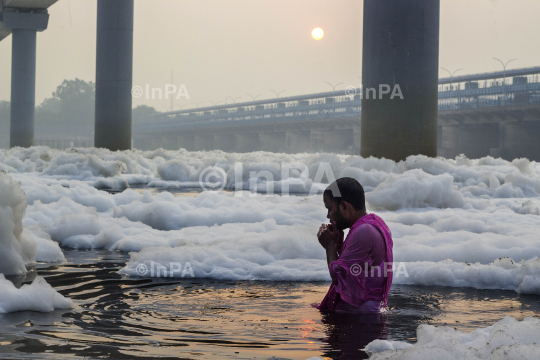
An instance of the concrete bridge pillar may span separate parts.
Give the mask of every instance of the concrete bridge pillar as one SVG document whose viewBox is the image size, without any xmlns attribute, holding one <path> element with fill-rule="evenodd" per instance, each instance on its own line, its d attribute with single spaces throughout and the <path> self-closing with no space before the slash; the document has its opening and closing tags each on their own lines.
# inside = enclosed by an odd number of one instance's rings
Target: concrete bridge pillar
<svg viewBox="0 0 540 360">
<path fill-rule="evenodd" d="M 177 139 L 177 147 L 178 149 L 183 148 L 189 151 L 193 151 L 194 149 L 194 145 L 195 141 L 193 136 L 190 136 L 186 135 L 184 136 L 178 136 Z"/>
<path fill-rule="evenodd" d="M 329 152 L 345 154 L 352 154 L 354 151 L 354 132 L 349 129 L 337 129 L 330 131 L 311 131 L 311 151 L 318 152 Z"/>
<path fill-rule="evenodd" d="M 212 135 L 196 135 L 194 138 L 194 142 L 193 149 L 196 151 L 209 151 L 214 150 L 214 136 Z"/>
<path fill-rule="evenodd" d="M 286 152 L 286 132 L 263 132 L 259 134 L 260 138 L 260 150 L 265 151 L 280 153 Z"/>
<path fill-rule="evenodd" d="M 331 152 L 345 154 L 354 154 L 354 133 L 353 129 L 336 129 L 332 131 L 327 133 L 325 139 L 326 148 Z"/>
<path fill-rule="evenodd" d="M 505 122 L 500 122 L 498 123 L 499 129 L 499 139 L 498 146 L 490 149 L 490 156 L 494 157 L 495 158 L 501 158 L 509 160 L 508 159 L 508 152 L 506 148 L 506 127 L 507 123 Z"/>
<path fill-rule="evenodd" d="M 145 139 L 145 149 L 148 150 L 154 150 L 160 148 L 164 148 L 164 146 L 167 146 L 161 138 L 154 137 L 150 137 Z"/>
<path fill-rule="evenodd" d="M 133 147 L 136 149 L 141 150 L 146 150 L 146 143 L 144 138 L 134 137 L 133 143 Z M 83 143 L 82 140 L 81 143 Z M 85 145 L 80 145 L 83 146 Z"/>
<path fill-rule="evenodd" d="M 364 0 L 363 23 L 363 92 L 361 122 L 361 156 L 366 157 L 372 156 L 383 157 L 398 161 L 410 155 L 422 154 L 435 157 L 437 152 L 437 135 L 439 52 L 439 24 L 440 0 Z"/>
<path fill-rule="evenodd" d="M 245 152 L 260 151 L 260 141 L 258 133 L 243 133 L 241 134 L 236 134 L 235 144 L 236 142 L 235 151 L 238 152 Z"/>
<path fill-rule="evenodd" d="M 296 131 L 294 132 L 286 132 L 286 151 L 289 153 L 304 153 L 310 151 L 311 131 Z"/>
<path fill-rule="evenodd" d="M 219 150 L 221 150 L 227 152 L 233 152 L 235 149 L 235 134 L 217 134 L 215 135 L 214 136 L 214 149 Z"/>
<path fill-rule="evenodd" d="M 96 79 L 95 102 L 95 146 L 115 150 L 122 150 L 131 149 L 132 91 L 133 45 L 134 0 L 98 0 L 97 15 Z"/>
<path fill-rule="evenodd" d="M 7 8 L 3 13 L 3 27 L 12 31 L 12 57 L 11 92 L 10 120 L 11 124 L 10 129 L 10 147 L 20 146 L 21 147 L 29 147 L 34 145 L 35 94 L 36 60 L 36 37 L 37 31 L 42 31 L 47 28 L 49 16 L 46 10 L 37 11 L 32 13 L 28 12 L 21 12 L 13 10 L 7 11 Z"/>
<path fill-rule="evenodd" d="M 508 160 L 525 157 L 532 161 L 540 161 L 540 122 L 536 121 L 518 121 L 520 122 L 507 123 L 503 128 L 504 133 L 503 136 L 504 140 L 503 157 Z"/>
<path fill-rule="evenodd" d="M 464 154 L 469 158 L 473 159 L 487 156 L 493 154 L 493 149 L 498 149 L 500 145 L 499 127 L 499 123 L 488 123 L 486 124 L 465 124 L 453 126 L 446 126 L 442 127 L 441 142 L 441 149 L 438 155 L 448 158 L 454 158 L 460 154 Z"/>
<path fill-rule="evenodd" d="M 360 155 L 361 143 L 361 126 L 359 125 L 354 125 L 353 128 L 353 154 L 356 155 Z"/>
<path fill-rule="evenodd" d="M 159 139 L 159 145 L 155 148 L 162 148 L 168 150 L 177 150 L 179 149 L 178 138 L 175 136 L 164 136 L 163 138 Z"/>
<path fill-rule="evenodd" d="M 326 152 L 326 149 L 324 140 L 325 136 L 323 131 L 311 131 L 310 136 L 310 151 L 313 152 Z"/>
</svg>

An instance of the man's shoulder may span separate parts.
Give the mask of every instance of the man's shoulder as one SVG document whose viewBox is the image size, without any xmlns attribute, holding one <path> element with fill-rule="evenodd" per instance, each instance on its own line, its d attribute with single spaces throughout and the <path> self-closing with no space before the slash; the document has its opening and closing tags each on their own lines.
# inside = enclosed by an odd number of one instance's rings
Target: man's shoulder
<svg viewBox="0 0 540 360">
<path fill-rule="evenodd" d="M 354 232 L 379 232 L 378 228 L 374 225 L 369 223 L 361 223 L 363 224 L 359 224 L 353 231 Z"/>
<path fill-rule="evenodd" d="M 377 239 L 379 238 L 384 239 L 382 234 L 380 230 L 374 225 L 369 223 L 362 223 L 352 230 L 351 236 L 353 237 L 364 238 L 368 237 L 372 239 Z"/>
</svg>

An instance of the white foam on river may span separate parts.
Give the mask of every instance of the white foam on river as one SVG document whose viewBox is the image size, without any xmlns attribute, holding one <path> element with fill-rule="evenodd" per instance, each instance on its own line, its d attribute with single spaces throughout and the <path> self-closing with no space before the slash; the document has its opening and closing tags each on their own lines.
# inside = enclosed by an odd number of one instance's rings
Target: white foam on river
<svg viewBox="0 0 540 360">
<path fill-rule="evenodd" d="M 73 308 L 73 303 L 71 299 L 66 298 L 55 290 L 46 282 L 44 278 L 38 276 L 31 284 L 24 284 L 21 288 L 17 289 L 12 282 L 8 280 L 0 272 L 0 313 L 4 313 L 22 311 L 27 311 L 50 312 L 56 309 L 69 308 Z"/>
<path fill-rule="evenodd" d="M 470 333 L 464 333 L 451 327 L 443 326 L 420 325 L 417 329 L 417 343 L 413 344 L 397 341 L 376 340 L 368 344 L 365 349 L 373 360 L 408 359 L 499 359 L 503 360 L 510 359 L 537 359 L 540 351 L 540 319 L 529 317 L 519 321 L 512 317 L 507 316 L 493 325 L 485 328 L 479 328 Z"/>
<path fill-rule="evenodd" d="M 511 162 L 489 157 L 473 160 L 462 157 L 449 159 L 412 156 L 401 162 L 356 156 L 325 154 L 278 154 L 263 152 L 232 154 L 219 151 L 197 152 L 156 150 L 115 152 L 92 148 L 61 151 L 42 147 L 28 149 L 0 150 L 0 169 L 8 173 L 2 177 L 19 181 L 28 201 L 26 212 L 18 210 L 19 202 L 10 200 L 3 211 L 10 211 L 21 219 L 24 231 L 36 241 L 36 261 L 62 261 L 50 244 L 50 238 L 62 247 L 81 249 L 107 249 L 134 252 L 122 273 L 137 277 L 136 266 L 157 264 L 170 268 L 170 263 L 190 263 L 195 276 L 225 279 L 257 279 L 298 281 L 329 280 L 324 252 L 315 237 L 319 224 L 327 221 L 321 195 L 307 196 L 252 196 L 248 193 L 204 192 L 194 197 L 176 197 L 167 192 L 152 195 L 149 191 L 142 193 L 129 189 L 115 195 L 98 189 L 109 188 L 121 189 L 131 184 L 148 184 L 159 187 L 175 186 L 180 187 L 196 184 L 207 167 L 218 167 L 228 174 L 226 189 L 250 189 L 250 182 L 258 187 L 279 190 L 290 184 L 293 192 L 308 192 L 313 188 L 324 189 L 326 178 L 317 178 L 320 163 L 325 163 L 335 177 L 352 176 L 365 186 L 368 211 L 374 211 L 385 219 L 393 233 L 395 262 L 405 262 L 409 277 L 397 276 L 395 283 L 505 289 L 540 295 L 540 267 L 535 257 L 540 257 L 540 164 L 517 158 Z M 4 273 L 21 273 L 29 261 L 24 251 L 10 250 L 9 261 L 1 264 Z M 270 182 L 250 178 L 253 172 L 267 171 L 274 179 Z M 2 222 L 0 232 L 11 234 L 15 218 Z M 293 167 L 292 173 L 297 179 L 282 178 L 283 164 Z M 14 243 L 17 235 L 2 237 L 2 244 Z M 239 179 L 235 171 L 235 163 L 243 164 Z"/>
</svg>

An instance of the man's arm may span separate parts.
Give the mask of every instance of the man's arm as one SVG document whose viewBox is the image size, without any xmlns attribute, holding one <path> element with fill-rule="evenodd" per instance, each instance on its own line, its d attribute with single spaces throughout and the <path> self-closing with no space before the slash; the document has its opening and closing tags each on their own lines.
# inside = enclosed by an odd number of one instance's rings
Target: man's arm
<svg viewBox="0 0 540 360">
<path fill-rule="evenodd" d="M 321 245 L 325 248 L 328 266 L 339 258 L 338 253 L 338 245 L 341 249 L 343 238 L 343 232 L 338 230 L 335 223 L 327 226 L 323 224 L 320 228 L 318 235 L 318 239 Z M 334 283 L 337 283 L 337 279 L 332 279 Z M 332 274 L 331 270 L 330 272 L 331 276 Z"/>
<path fill-rule="evenodd" d="M 325 248 L 326 252 L 327 260 L 327 264 L 330 265 L 330 264 L 338 259 L 337 246 L 334 242 L 332 242 Z"/>
</svg>

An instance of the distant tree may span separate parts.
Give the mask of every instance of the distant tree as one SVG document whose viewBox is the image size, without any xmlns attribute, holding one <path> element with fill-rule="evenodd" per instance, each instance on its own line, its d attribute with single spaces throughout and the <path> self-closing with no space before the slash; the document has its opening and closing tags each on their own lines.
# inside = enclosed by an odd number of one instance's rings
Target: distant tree
<svg viewBox="0 0 540 360">
<path fill-rule="evenodd" d="M 95 86 L 93 82 L 88 82 L 77 78 L 74 80 L 64 80 L 61 85 L 57 87 L 56 91 L 52 93 L 52 98 L 47 98 L 36 109 L 36 124 L 43 125 L 85 126 L 90 127 L 94 126 L 95 102 Z"/>
<path fill-rule="evenodd" d="M 0 101 L 0 148 L 9 148 L 10 120 L 10 102 L 6 101 Z"/>
<path fill-rule="evenodd" d="M 140 105 L 138 106 L 132 110 L 132 119 L 133 123 L 140 123 L 147 122 L 149 119 L 151 115 L 158 113 L 158 111 L 153 107 L 145 105 Z"/>
</svg>

